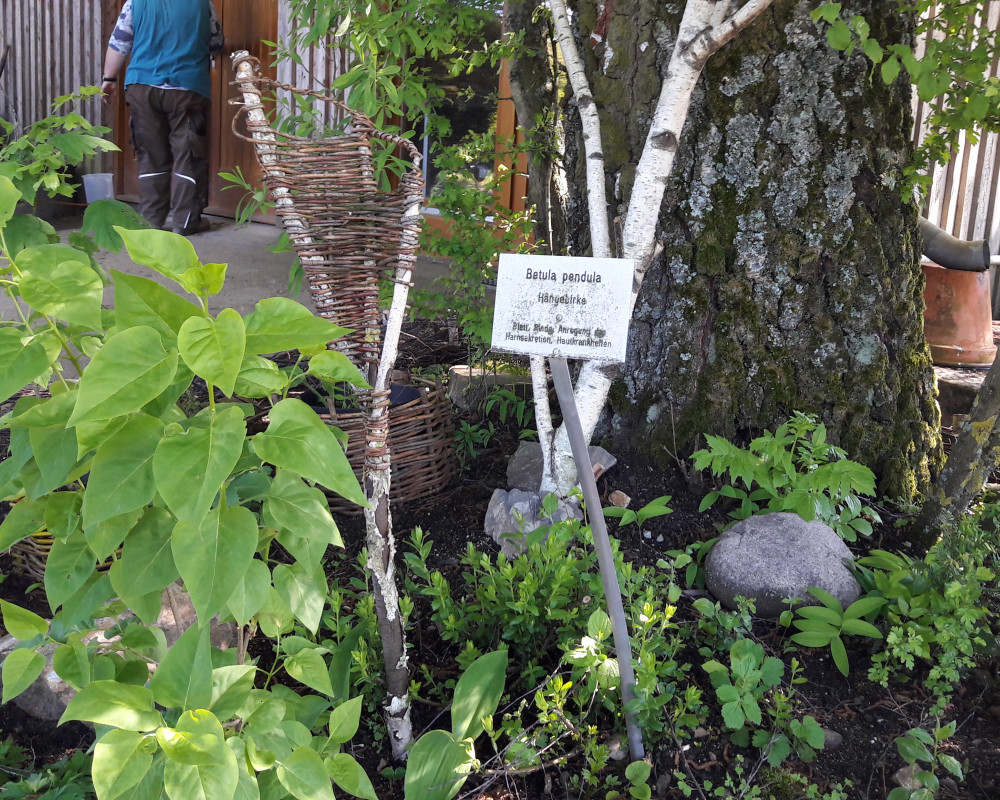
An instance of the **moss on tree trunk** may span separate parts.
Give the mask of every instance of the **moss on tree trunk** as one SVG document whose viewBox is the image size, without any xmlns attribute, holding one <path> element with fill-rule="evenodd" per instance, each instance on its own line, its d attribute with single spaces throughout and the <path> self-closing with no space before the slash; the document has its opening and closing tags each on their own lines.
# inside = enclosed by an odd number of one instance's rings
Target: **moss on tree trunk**
<svg viewBox="0 0 1000 800">
<path fill-rule="evenodd" d="M 796 410 L 817 414 L 828 427 L 831 439 L 876 472 L 882 494 L 908 499 L 927 486 L 942 461 L 932 367 L 922 332 L 923 290 L 915 207 L 901 202 L 899 186 L 910 151 L 909 92 L 899 82 L 890 89 L 869 78 L 870 66 L 858 52 L 850 57 L 831 49 L 803 3 L 782 0 L 710 61 L 699 85 L 661 213 L 659 238 L 664 248 L 645 280 L 631 329 L 628 361 L 612 394 L 610 419 L 603 432 L 616 447 L 636 447 L 664 463 L 690 454 L 710 432 L 739 442 L 776 425 Z M 644 0 L 580 0 L 575 13 L 594 93 L 601 112 L 609 190 L 624 210 L 674 32 L 678 8 Z M 586 253 L 586 209 L 578 147 L 566 151 L 572 196 L 566 207 L 570 253 Z M 884 0 L 871 0 L 845 10 L 864 14 L 883 43 L 909 36 L 909 24 Z"/>
</svg>

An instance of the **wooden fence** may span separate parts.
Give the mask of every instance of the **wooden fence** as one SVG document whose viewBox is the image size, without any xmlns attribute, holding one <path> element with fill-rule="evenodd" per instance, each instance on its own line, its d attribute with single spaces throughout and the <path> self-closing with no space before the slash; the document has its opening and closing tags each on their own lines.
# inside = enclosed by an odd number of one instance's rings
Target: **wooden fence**
<svg viewBox="0 0 1000 800">
<path fill-rule="evenodd" d="M 15 125 L 15 132 L 20 133 L 24 127 L 47 115 L 53 98 L 75 92 L 80 86 L 98 83 L 101 76 L 105 46 L 102 40 L 102 4 L 96 0 L 0 0 L 0 60 L 5 64 L 0 78 L 0 116 Z M 79 103 L 77 111 L 96 125 L 102 121 L 103 113 L 99 99 Z"/>
</svg>

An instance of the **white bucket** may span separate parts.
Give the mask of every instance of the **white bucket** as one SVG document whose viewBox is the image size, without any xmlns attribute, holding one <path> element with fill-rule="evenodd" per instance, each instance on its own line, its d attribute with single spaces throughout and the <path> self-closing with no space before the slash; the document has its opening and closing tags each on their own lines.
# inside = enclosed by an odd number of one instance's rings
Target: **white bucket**
<svg viewBox="0 0 1000 800">
<path fill-rule="evenodd" d="M 93 174 L 87 174 L 82 176 L 87 203 L 92 203 L 98 200 L 114 198 L 114 182 L 112 173 L 95 173 Z"/>
</svg>

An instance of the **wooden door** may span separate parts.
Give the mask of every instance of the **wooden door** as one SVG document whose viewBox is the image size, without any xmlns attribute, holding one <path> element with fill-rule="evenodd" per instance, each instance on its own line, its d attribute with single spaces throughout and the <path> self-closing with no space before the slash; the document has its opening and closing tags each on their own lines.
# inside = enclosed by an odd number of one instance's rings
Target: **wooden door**
<svg viewBox="0 0 1000 800">
<path fill-rule="evenodd" d="M 271 47 L 263 44 L 263 40 L 277 41 L 279 0 L 214 0 L 226 41 L 223 53 L 216 57 L 212 70 L 212 103 L 209 164 L 209 202 L 206 212 L 215 215 L 234 217 L 243 193 L 237 188 L 224 190 L 227 182 L 219 177 L 219 172 L 233 172 L 237 166 L 252 184 L 260 183 L 261 173 L 251 145 L 232 134 L 232 121 L 238 108 L 228 102 L 239 95 L 231 84 L 234 77 L 229 53 L 246 49 L 266 67 L 272 62 Z M 129 134 L 129 117 L 123 94 L 119 92 L 114 125 L 115 142 L 121 149 L 115 169 L 118 195 L 122 199 L 134 202 L 138 197 L 137 165 Z M 105 17 L 113 23 L 123 0 L 105 0 L 114 10 Z M 274 69 L 265 69 L 266 74 L 274 78 Z M 104 40 L 110 36 L 110 26 Z"/>
</svg>

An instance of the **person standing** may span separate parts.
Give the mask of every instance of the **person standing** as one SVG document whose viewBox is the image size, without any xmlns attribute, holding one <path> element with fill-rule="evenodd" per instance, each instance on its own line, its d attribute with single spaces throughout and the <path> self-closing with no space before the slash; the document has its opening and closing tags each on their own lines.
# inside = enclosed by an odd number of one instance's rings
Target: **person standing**
<svg viewBox="0 0 1000 800">
<path fill-rule="evenodd" d="M 164 228 L 169 211 L 173 212 L 173 232 L 188 235 L 210 229 L 202 215 L 208 196 L 208 136 L 211 88 L 210 81 L 211 56 L 223 49 L 224 42 L 218 17 L 211 0 L 126 0 L 108 44 L 101 90 L 110 98 L 116 90 L 119 71 L 128 59 L 124 82 L 126 102 L 130 109 L 132 140 L 138 159 L 139 211 L 154 228 Z"/>
</svg>

